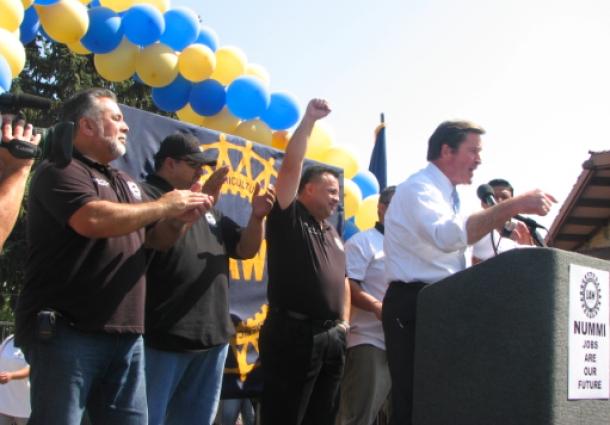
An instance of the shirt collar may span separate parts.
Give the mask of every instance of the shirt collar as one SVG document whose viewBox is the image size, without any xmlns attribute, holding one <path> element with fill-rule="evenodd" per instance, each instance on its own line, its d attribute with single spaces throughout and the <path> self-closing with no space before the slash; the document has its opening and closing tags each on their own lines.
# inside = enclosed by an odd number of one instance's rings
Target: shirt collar
<svg viewBox="0 0 610 425">
<path fill-rule="evenodd" d="M 156 174 L 149 174 L 146 178 L 146 182 L 160 189 L 164 192 L 168 192 L 174 190 L 174 187 L 168 182 L 160 176 Z"/>
<path fill-rule="evenodd" d="M 431 179 L 436 183 L 443 194 L 447 199 L 451 199 L 451 194 L 456 188 L 456 186 L 452 184 L 448 177 L 433 163 L 429 163 L 425 170 Z"/>
<path fill-rule="evenodd" d="M 305 206 L 303 203 L 302 203 L 297 199 L 295 201 L 298 209 L 302 210 L 307 217 L 308 221 L 315 222 L 320 228 L 324 230 L 328 230 L 331 226 L 331 225 L 327 220 L 323 220 L 322 223 L 318 222 L 318 221 L 309 211 Z"/>
</svg>

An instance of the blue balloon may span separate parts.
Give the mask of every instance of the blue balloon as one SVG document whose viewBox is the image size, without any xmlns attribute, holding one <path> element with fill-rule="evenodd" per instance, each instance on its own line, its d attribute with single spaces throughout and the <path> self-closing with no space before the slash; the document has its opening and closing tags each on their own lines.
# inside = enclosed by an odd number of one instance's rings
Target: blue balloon
<svg viewBox="0 0 610 425">
<path fill-rule="evenodd" d="M 270 102 L 270 96 L 267 88 L 258 78 L 251 76 L 244 76 L 236 78 L 228 87 L 227 92 L 227 106 L 230 112 L 237 117 L 243 120 L 248 120 L 256 118 L 263 114 L 268 107 Z"/>
<path fill-rule="evenodd" d="M 29 43 L 35 39 L 38 32 L 40 28 L 40 21 L 35 8 L 34 7 L 30 7 L 25 10 L 24 18 L 20 26 L 20 39 L 21 43 L 25 45 Z"/>
<path fill-rule="evenodd" d="M 154 6 L 147 4 L 138 4 L 129 8 L 123 17 L 123 31 L 128 40 L 137 45 L 143 46 L 147 46 L 159 40 L 165 29 L 165 22 L 162 13 Z"/>
<path fill-rule="evenodd" d="M 54 4 L 59 2 L 59 0 L 35 0 L 34 3 L 35 4 L 45 6 Z"/>
<path fill-rule="evenodd" d="M 261 119 L 273 130 L 284 130 L 290 128 L 298 122 L 300 116 L 300 112 L 297 100 L 292 96 L 286 93 L 272 93 L 269 106 L 265 112 L 261 115 Z"/>
<path fill-rule="evenodd" d="M 193 84 L 190 95 L 189 102 L 193 110 L 200 115 L 207 116 L 211 116 L 220 112 L 226 103 L 226 92 L 224 86 L 218 81 L 212 79 L 208 79 L 199 83 Z"/>
<path fill-rule="evenodd" d="M 92 8 L 101 6 L 101 4 L 100 0 L 92 0 L 87 6 L 88 8 Z"/>
<path fill-rule="evenodd" d="M 98 54 L 108 53 L 114 50 L 121 42 L 123 35 L 123 31 L 121 27 L 121 17 L 116 13 L 110 9 L 105 7 L 96 7 L 88 10 L 89 20 L 89 26 L 87 32 L 80 40 L 82 45 L 91 52 Z"/>
<path fill-rule="evenodd" d="M 196 41 L 199 34 L 199 23 L 197 15 L 191 10 L 185 7 L 177 7 L 167 11 L 164 15 L 165 23 L 165 30 L 161 36 L 160 41 L 169 46 L 176 51 L 181 51 Z"/>
<path fill-rule="evenodd" d="M 215 31 L 211 28 L 202 24 L 199 29 L 199 35 L 195 42 L 195 43 L 202 44 L 208 46 L 214 53 L 218 47 L 219 41 L 218 37 Z"/>
<path fill-rule="evenodd" d="M 342 236 L 344 241 L 348 240 L 354 235 L 360 231 L 356 225 L 355 223 L 355 219 L 356 218 L 352 217 L 351 218 L 345 221 L 344 224 L 343 232 Z"/>
<path fill-rule="evenodd" d="M 174 81 L 165 87 L 157 88 L 152 88 L 152 98 L 155 105 L 160 109 L 167 112 L 175 112 L 184 107 L 188 103 L 192 87 L 192 83 L 181 76 L 179 74 Z"/>
<path fill-rule="evenodd" d="M 371 195 L 378 194 L 380 189 L 380 187 L 376 177 L 373 173 L 368 170 L 360 170 L 352 179 L 360 189 L 362 193 L 362 199 L 364 199 Z"/>
<path fill-rule="evenodd" d="M 0 94 L 4 92 L 8 92 L 10 90 L 12 81 L 12 74 L 11 69 L 8 63 L 4 57 L 0 54 Z"/>
</svg>

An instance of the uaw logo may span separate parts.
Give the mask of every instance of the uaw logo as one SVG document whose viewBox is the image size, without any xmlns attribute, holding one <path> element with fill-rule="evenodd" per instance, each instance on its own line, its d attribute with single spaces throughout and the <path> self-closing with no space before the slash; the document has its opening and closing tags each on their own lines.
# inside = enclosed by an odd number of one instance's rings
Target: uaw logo
<svg viewBox="0 0 610 425">
<path fill-rule="evenodd" d="M 243 383 L 249 374 L 257 365 L 259 349 L 258 344 L 259 331 L 267 315 L 266 286 L 267 279 L 266 268 L 266 244 L 264 240 L 261 247 L 255 258 L 247 260 L 230 260 L 230 284 L 231 314 L 236 324 L 236 335 L 231 339 L 230 346 L 233 356 L 229 356 L 224 373 L 235 375 Z M 229 166 L 230 170 L 225 183 L 222 188 L 218 206 L 223 213 L 243 226 L 247 224 L 251 209 L 251 200 L 257 182 L 260 186 L 260 193 L 264 192 L 269 185 L 277 177 L 275 151 L 264 146 L 256 145 L 249 141 L 236 138 L 227 139 L 226 135 L 220 133 L 219 140 L 202 146 L 206 149 L 218 149 L 217 167 Z M 203 180 L 213 172 L 212 168 L 205 166 Z"/>
<path fill-rule="evenodd" d="M 592 272 L 587 272 L 581 281 L 580 290 L 580 296 L 581 306 L 584 313 L 588 318 L 592 319 L 596 317 L 599 311 L 602 297 L 598 278 L 596 274 Z"/>
</svg>

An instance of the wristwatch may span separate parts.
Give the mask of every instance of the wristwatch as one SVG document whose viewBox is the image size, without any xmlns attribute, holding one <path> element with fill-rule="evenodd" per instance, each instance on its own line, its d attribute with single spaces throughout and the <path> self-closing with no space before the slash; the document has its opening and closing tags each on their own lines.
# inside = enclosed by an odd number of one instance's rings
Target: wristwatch
<svg viewBox="0 0 610 425">
<path fill-rule="evenodd" d="M 9 143 L 0 143 L 0 148 L 6 148 L 12 156 L 19 159 L 34 159 L 40 156 L 41 151 L 39 147 L 34 144 L 29 142 L 16 139 L 12 139 Z"/>
</svg>

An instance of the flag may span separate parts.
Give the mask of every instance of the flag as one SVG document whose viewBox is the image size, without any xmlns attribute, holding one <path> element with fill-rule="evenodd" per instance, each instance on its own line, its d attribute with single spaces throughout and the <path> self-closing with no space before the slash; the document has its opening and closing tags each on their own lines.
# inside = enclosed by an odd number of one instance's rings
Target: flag
<svg viewBox="0 0 610 425">
<path fill-rule="evenodd" d="M 386 149 L 385 130 L 384 115 L 382 112 L 381 117 L 381 122 L 375 131 L 375 142 L 370 161 L 369 169 L 376 177 L 380 186 L 380 190 L 387 188 L 387 166 Z"/>
</svg>

